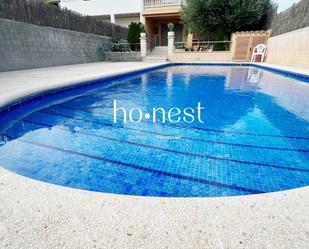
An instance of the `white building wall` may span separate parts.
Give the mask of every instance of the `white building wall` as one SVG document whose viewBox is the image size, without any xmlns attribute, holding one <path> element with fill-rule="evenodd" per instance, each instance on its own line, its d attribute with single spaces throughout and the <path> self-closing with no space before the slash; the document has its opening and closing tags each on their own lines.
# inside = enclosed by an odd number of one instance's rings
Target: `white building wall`
<svg viewBox="0 0 309 249">
<path fill-rule="evenodd" d="M 116 24 L 124 27 L 128 27 L 129 26 L 131 22 L 140 22 L 140 17 L 116 17 L 116 21 L 115 19 Z"/>
<path fill-rule="evenodd" d="M 70 0 L 62 0 L 60 5 L 61 7 L 65 7 L 67 8 L 86 15 L 104 15 L 113 14 L 132 13 L 141 12 L 142 8 L 142 0 L 112 0 L 114 1 L 106 0 L 93 0 L 89 1 L 77 0 L 74 1 Z"/>
</svg>

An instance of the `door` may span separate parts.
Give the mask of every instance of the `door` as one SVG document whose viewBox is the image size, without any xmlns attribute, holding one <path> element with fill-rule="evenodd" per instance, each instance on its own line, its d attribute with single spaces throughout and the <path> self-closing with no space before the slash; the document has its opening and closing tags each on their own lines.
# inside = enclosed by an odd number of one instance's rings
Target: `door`
<svg viewBox="0 0 309 249">
<path fill-rule="evenodd" d="M 267 43 L 268 37 L 264 36 L 254 36 L 256 37 L 252 37 L 250 49 L 250 52 L 247 59 L 249 61 L 251 61 L 251 57 L 252 57 L 253 50 L 257 45 L 262 44 L 267 45 Z M 261 60 L 261 56 L 260 55 L 258 59 L 257 57 L 257 61 L 260 61 Z"/>
<path fill-rule="evenodd" d="M 159 46 L 159 28 L 157 25 L 155 28 L 154 26 L 153 32 L 152 45 L 151 49 L 155 47 L 155 46 Z"/>
<path fill-rule="evenodd" d="M 236 43 L 235 50 L 233 58 L 233 61 L 245 61 L 247 60 L 247 56 L 248 50 L 250 43 L 250 37 L 248 36 L 237 36 L 235 40 Z"/>
<path fill-rule="evenodd" d="M 168 28 L 167 24 L 161 24 L 161 46 L 168 46 Z M 182 42 L 182 32 L 183 28 L 181 24 L 177 23 L 174 26 L 175 40 L 173 41 L 178 42 Z"/>
<path fill-rule="evenodd" d="M 269 33 L 264 33 L 262 34 L 254 34 L 236 35 L 235 40 L 232 42 L 235 42 L 235 47 L 233 55 L 233 61 L 250 61 L 251 59 L 252 53 L 254 48 L 259 44 L 267 44 L 268 37 Z"/>
<path fill-rule="evenodd" d="M 168 46 L 168 28 L 167 24 L 161 24 L 161 46 Z"/>
<path fill-rule="evenodd" d="M 182 31 L 183 29 L 181 24 L 177 23 L 177 25 L 176 23 L 174 27 L 175 37 L 175 42 L 182 42 Z"/>
</svg>

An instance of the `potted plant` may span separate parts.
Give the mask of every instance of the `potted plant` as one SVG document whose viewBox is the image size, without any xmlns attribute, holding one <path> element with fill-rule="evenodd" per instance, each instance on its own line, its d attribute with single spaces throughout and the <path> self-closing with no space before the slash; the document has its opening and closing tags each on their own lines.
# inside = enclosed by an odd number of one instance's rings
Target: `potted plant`
<svg viewBox="0 0 309 249">
<path fill-rule="evenodd" d="M 140 29 L 141 33 L 145 33 L 145 27 L 143 23 L 139 23 L 140 27 Z"/>
<path fill-rule="evenodd" d="M 140 38 L 142 39 L 146 39 L 146 33 L 144 24 L 140 23 Z"/>
<path fill-rule="evenodd" d="M 173 38 L 174 36 L 174 24 L 170 22 L 171 23 L 168 23 L 167 27 L 168 25 L 168 31 L 169 29 L 168 33 L 168 37 L 170 38 Z"/>
<path fill-rule="evenodd" d="M 168 28 L 169 32 L 173 32 L 174 30 L 174 24 L 170 22 L 169 22 L 167 26 L 168 26 Z"/>
</svg>

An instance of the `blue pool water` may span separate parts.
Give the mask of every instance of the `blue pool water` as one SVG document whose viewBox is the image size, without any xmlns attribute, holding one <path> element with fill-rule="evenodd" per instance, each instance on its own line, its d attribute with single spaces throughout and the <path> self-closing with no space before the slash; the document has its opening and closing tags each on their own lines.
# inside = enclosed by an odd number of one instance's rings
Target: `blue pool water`
<svg viewBox="0 0 309 249">
<path fill-rule="evenodd" d="M 302 187 L 309 184 L 309 84 L 303 79 L 289 77 L 262 69 L 243 66 L 227 66 L 175 65 L 155 70 L 116 78 L 43 96 L 1 113 L 0 165 L 7 169 L 31 178 L 60 185 L 88 190 L 129 195 L 179 197 L 230 196 L 263 193 Z M 182 120 L 176 124 L 169 121 L 155 123 L 145 118 L 139 123 L 123 122 L 124 118 L 119 111 L 117 123 L 113 122 L 113 103 L 116 98 L 118 107 L 124 107 L 128 110 L 138 107 L 145 113 L 152 114 L 153 108 L 164 108 L 167 112 L 172 106 L 182 110 L 187 107 L 196 108 L 198 101 L 205 108 L 201 113 L 204 123 L 199 122 L 196 117 L 193 123 L 186 123 Z M 132 117 L 136 120 L 140 117 L 135 111 Z M 158 114 L 157 119 L 162 121 L 164 117 Z"/>
</svg>

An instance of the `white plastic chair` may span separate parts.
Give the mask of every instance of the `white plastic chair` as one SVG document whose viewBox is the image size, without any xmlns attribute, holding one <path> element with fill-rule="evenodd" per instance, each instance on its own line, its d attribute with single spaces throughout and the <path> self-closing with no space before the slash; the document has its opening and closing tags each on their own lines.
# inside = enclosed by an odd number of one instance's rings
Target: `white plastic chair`
<svg viewBox="0 0 309 249">
<path fill-rule="evenodd" d="M 261 57 L 261 62 L 265 61 L 264 60 L 264 58 L 266 50 L 266 45 L 262 44 L 258 44 L 253 50 L 251 61 L 251 62 L 255 62 L 257 54 L 258 55 L 262 56 Z"/>
</svg>

